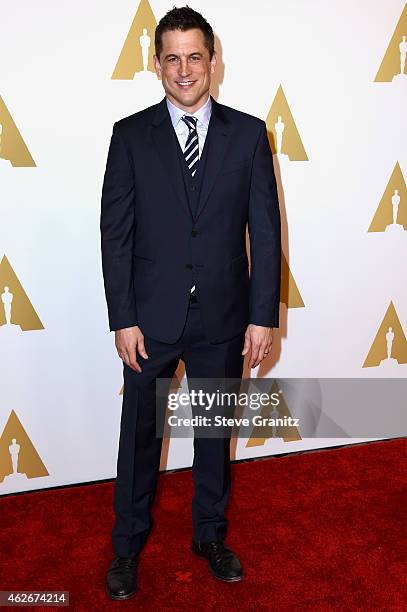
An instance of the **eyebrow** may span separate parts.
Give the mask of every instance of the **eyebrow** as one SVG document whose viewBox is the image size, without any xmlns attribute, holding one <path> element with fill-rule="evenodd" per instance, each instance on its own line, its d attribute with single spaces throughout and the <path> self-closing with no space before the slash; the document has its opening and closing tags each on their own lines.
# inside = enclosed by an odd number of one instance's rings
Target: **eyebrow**
<svg viewBox="0 0 407 612">
<path fill-rule="evenodd" d="M 193 53 L 188 54 L 188 58 L 189 57 L 193 55 L 199 55 L 201 58 L 203 55 L 201 52 L 197 51 L 195 52 L 191 52 Z M 171 57 L 179 57 L 178 55 L 174 53 L 170 53 L 165 56 L 164 59 L 167 59 Z"/>
</svg>

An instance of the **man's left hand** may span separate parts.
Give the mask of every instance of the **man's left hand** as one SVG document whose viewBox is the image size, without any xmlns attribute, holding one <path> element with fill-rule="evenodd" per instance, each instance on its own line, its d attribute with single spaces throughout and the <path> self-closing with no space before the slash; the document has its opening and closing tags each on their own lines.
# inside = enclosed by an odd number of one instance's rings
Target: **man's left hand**
<svg viewBox="0 0 407 612">
<path fill-rule="evenodd" d="M 254 368 L 268 355 L 271 350 L 272 342 L 272 328 L 249 324 L 245 333 L 245 340 L 242 355 L 246 355 L 250 349 L 251 350 L 251 354 L 249 362 L 249 368 Z"/>
</svg>

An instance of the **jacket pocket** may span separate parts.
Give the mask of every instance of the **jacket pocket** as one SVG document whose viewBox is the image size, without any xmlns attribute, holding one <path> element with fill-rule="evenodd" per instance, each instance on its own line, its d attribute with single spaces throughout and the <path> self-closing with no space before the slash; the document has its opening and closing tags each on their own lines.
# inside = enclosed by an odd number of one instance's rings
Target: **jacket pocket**
<svg viewBox="0 0 407 612">
<path fill-rule="evenodd" d="M 133 257 L 134 264 L 134 268 L 136 272 L 147 273 L 155 269 L 155 260 L 150 258 L 139 255 L 134 254 Z"/>
<path fill-rule="evenodd" d="M 252 160 L 251 158 L 247 158 L 247 159 L 236 162 L 234 162 L 223 167 L 222 168 L 220 174 L 222 175 L 227 174 L 246 168 Z"/>
</svg>

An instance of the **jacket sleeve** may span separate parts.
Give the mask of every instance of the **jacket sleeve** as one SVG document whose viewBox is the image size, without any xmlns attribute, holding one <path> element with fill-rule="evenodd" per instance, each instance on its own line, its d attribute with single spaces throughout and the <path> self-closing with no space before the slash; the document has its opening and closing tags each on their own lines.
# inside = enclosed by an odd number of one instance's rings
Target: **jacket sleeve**
<svg viewBox="0 0 407 612">
<path fill-rule="evenodd" d="M 133 167 L 120 130 L 120 126 L 116 121 L 114 125 L 109 149 L 102 191 L 100 225 L 101 237 L 102 267 L 110 330 L 112 331 L 137 325 L 137 317 L 133 283 L 133 245 L 135 222 L 135 208 L 134 204 L 135 188 Z"/>
<path fill-rule="evenodd" d="M 249 202 L 249 217 L 248 222 L 250 242 L 251 271 L 250 276 L 250 300 L 249 323 L 269 327 L 279 327 L 279 314 L 281 267 L 281 227 L 277 187 L 273 165 L 273 160 L 268 139 L 266 125 L 262 120 L 253 162 Z"/>
</svg>

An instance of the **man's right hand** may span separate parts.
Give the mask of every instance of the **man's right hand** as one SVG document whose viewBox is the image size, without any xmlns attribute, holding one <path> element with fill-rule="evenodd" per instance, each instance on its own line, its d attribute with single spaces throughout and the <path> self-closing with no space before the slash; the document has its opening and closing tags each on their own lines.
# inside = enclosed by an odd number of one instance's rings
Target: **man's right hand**
<svg viewBox="0 0 407 612">
<path fill-rule="evenodd" d="M 143 357 L 147 359 L 148 357 L 144 344 L 144 336 L 139 327 L 137 325 L 132 327 L 126 328 L 115 331 L 115 344 L 120 358 L 131 368 L 137 372 L 143 372 L 137 361 L 137 352 Z"/>
</svg>

